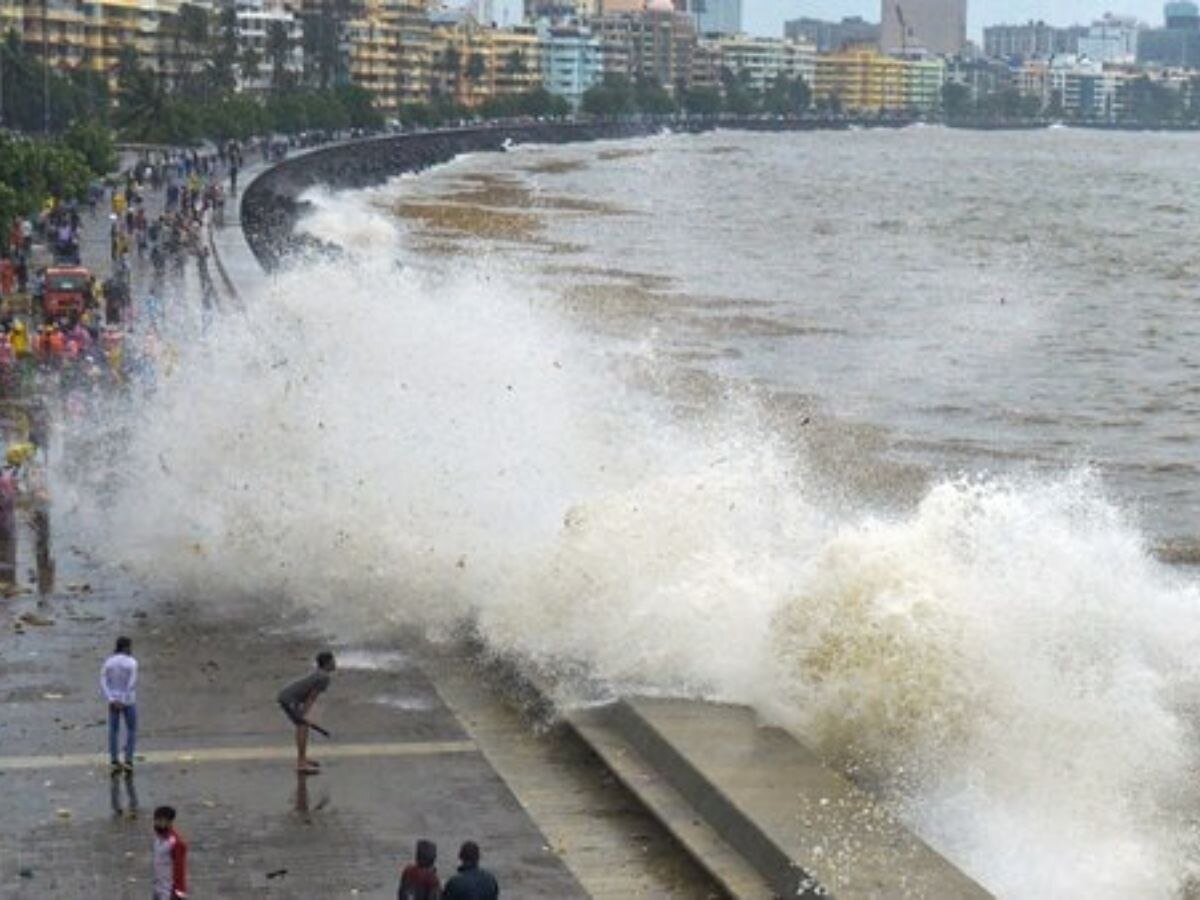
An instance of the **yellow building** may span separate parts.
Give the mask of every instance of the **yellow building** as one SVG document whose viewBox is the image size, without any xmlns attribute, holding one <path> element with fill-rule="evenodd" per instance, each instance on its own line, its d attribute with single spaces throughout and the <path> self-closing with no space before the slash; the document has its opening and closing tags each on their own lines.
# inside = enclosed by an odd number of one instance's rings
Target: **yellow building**
<svg viewBox="0 0 1200 900">
<path fill-rule="evenodd" d="M 904 59 L 882 54 L 872 45 L 861 44 L 849 46 L 840 51 L 820 55 L 817 59 L 813 94 L 815 102 L 830 102 L 836 97 L 842 108 L 849 112 L 868 113 L 910 111 L 930 112 L 937 109 L 945 76 L 945 63 L 937 58 Z"/>
<path fill-rule="evenodd" d="M 397 90 L 399 101 L 403 104 L 427 102 L 430 96 L 431 84 L 431 25 L 426 0 L 381 0 L 378 16 L 385 23 L 395 27 L 399 30 L 399 77 Z"/>
<path fill-rule="evenodd" d="M 871 45 L 850 45 L 841 51 L 817 56 L 813 95 L 815 103 L 837 102 L 848 112 L 878 112 L 888 110 L 900 110 L 906 108 L 906 61 L 884 55 Z"/>
<path fill-rule="evenodd" d="M 27 53 L 40 60 L 46 57 L 52 66 L 61 70 L 86 68 L 105 74 L 111 88 L 116 88 L 116 68 L 123 48 L 133 48 L 142 67 L 172 78 L 180 72 L 181 56 L 175 25 L 182 0 L 87 0 L 49 0 L 45 3 L 0 0 L 0 27 L 5 35 L 12 30 L 20 36 Z M 192 4 L 211 13 L 211 3 L 192 0 Z"/>
<path fill-rule="evenodd" d="M 525 26 L 509 29 L 497 29 L 484 26 L 467 14 L 450 21 L 434 21 L 431 42 L 432 87 L 434 95 L 450 99 L 464 106 L 475 107 L 492 97 L 526 92 L 541 83 L 538 41 L 535 28 Z"/>
<path fill-rule="evenodd" d="M 400 59 L 400 29 L 379 19 L 368 6 L 366 18 L 350 20 L 344 24 L 342 33 L 347 47 L 347 69 L 351 82 L 369 91 L 374 95 L 376 107 L 386 115 L 395 115 L 399 109 L 401 84 Z"/>
</svg>

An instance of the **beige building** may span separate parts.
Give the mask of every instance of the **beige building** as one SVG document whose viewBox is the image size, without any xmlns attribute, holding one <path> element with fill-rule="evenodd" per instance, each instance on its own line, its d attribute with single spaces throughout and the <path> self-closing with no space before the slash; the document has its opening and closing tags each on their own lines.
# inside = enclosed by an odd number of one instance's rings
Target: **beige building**
<svg viewBox="0 0 1200 900">
<path fill-rule="evenodd" d="M 426 0 L 381 0 L 378 15 L 382 21 L 398 29 L 398 99 L 403 104 L 427 102 L 430 96 L 431 84 L 431 25 Z"/>
<path fill-rule="evenodd" d="M 526 92 L 541 83 L 537 31 L 528 25 L 510 29 L 499 29 L 483 26 L 468 14 L 450 22 L 435 22 L 431 35 L 431 79 L 433 94 L 451 99 L 464 106 L 475 107 L 492 97 Z"/>
<path fill-rule="evenodd" d="M 591 22 L 593 32 L 600 41 L 602 64 L 605 74 L 622 74 L 632 79 L 649 78 L 670 91 L 690 81 L 692 74 L 692 56 L 698 42 L 691 15 L 676 11 L 668 5 L 658 5 L 639 13 L 621 13 L 599 16 Z"/>
<path fill-rule="evenodd" d="M 813 95 L 816 102 L 830 102 L 835 99 L 845 111 L 859 113 L 930 113 L 938 109 L 941 101 L 941 90 L 946 78 L 945 61 L 939 58 L 904 59 L 883 54 L 872 44 L 850 45 L 837 53 L 822 54 L 817 57 Z"/>
<path fill-rule="evenodd" d="M 906 55 L 924 52 L 931 54 L 952 56 L 961 53 L 967 42 L 967 0 L 881 0 L 881 32 L 880 47 L 884 53 Z"/>
<path fill-rule="evenodd" d="M 133 48 L 142 66 L 170 78 L 177 77 L 183 65 L 183 54 L 175 37 L 175 25 L 182 2 L 178 0 L 91 0 L 85 3 L 74 0 L 46 0 L 45 4 L 38 2 L 17 3 L 12 0 L 3 0 L 0 4 L 0 25 L 6 34 L 11 30 L 20 35 L 27 52 L 39 59 L 45 54 L 52 66 L 61 69 L 84 67 L 105 74 L 112 89 L 116 86 L 116 67 L 123 48 Z M 212 14 L 212 4 L 207 0 L 193 0 L 193 4 Z"/>
<path fill-rule="evenodd" d="M 810 86 L 815 81 L 817 54 L 813 44 L 780 39 L 742 35 L 737 35 L 705 43 L 718 51 L 721 66 L 736 74 L 744 73 L 750 87 L 756 91 L 765 92 L 781 74 L 790 79 L 803 78 Z"/>
<path fill-rule="evenodd" d="M 375 94 L 375 106 L 386 115 L 394 116 L 398 112 L 400 101 L 400 30 L 394 25 L 384 22 L 378 15 L 378 10 L 369 6 L 364 17 L 346 22 L 343 26 L 342 33 L 346 48 L 347 69 L 351 82 Z"/>
</svg>

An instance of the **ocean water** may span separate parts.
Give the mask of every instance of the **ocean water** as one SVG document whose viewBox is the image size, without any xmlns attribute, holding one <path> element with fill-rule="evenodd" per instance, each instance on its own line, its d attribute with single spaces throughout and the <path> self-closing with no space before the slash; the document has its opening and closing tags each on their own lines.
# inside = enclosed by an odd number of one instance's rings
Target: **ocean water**
<svg viewBox="0 0 1200 900">
<path fill-rule="evenodd" d="M 306 230 L 345 249 L 276 276 L 266 294 L 202 330 L 182 299 L 166 329 L 174 363 L 114 417 L 68 425 L 68 439 L 119 465 L 61 468 L 58 487 L 92 546 L 152 588 L 231 604 L 284 595 L 349 636 L 407 624 L 447 635 L 467 622 L 496 650 L 606 687 L 749 702 L 878 794 L 930 841 L 1001 897 L 1175 897 L 1190 891 L 1196 854 L 1199 589 L 1188 560 L 1195 554 L 1196 308 L 1194 137 L 1081 133 L 977 134 L 920 127 L 896 132 L 683 136 L 475 156 L 365 192 L 313 195 Z"/>
</svg>

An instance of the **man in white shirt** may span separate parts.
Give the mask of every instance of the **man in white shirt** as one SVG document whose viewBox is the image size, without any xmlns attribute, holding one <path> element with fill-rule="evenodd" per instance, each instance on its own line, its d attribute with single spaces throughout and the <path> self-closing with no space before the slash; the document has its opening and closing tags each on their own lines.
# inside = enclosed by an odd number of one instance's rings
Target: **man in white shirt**
<svg viewBox="0 0 1200 900">
<path fill-rule="evenodd" d="M 108 704 L 108 733 L 111 770 L 114 775 L 123 772 L 132 773 L 133 769 L 137 727 L 136 703 L 137 663 L 131 652 L 131 640 L 127 637 L 119 637 L 116 642 L 115 651 L 103 664 L 100 679 L 101 691 Z M 119 729 L 122 716 L 125 722 L 124 765 L 118 759 Z"/>
</svg>

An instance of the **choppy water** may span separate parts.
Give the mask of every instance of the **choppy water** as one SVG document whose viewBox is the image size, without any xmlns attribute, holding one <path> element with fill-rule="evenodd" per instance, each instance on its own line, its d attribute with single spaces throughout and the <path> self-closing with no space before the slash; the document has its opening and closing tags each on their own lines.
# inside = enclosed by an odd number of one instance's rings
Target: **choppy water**
<svg viewBox="0 0 1200 900">
<path fill-rule="evenodd" d="M 174 328 L 179 363 L 128 415 L 119 469 L 78 474 L 61 488 L 99 549 L 159 590 L 200 592 L 215 605 L 284 594 L 349 634 L 401 622 L 443 631 L 468 618 L 491 645 L 561 672 L 583 671 L 614 687 L 743 701 L 790 728 L 891 803 L 930 840 L 1001 896 L 1172 897 L 1187 892 L 1196 855 L 1199 592 L 1192 570 L 1165 565 L 1150 551 L 1163 536 L 1189 535 L 1197 494 L 1188 476 L 1198 394 L 1188 382 L 1195 313 L 1193 137 L 1058 132 L 987 135 L 916 129 L 901 132 L 681 137 L 473 157 L 371 192 L 317 197 L 308 229 L 347 248 L 345 259 L 299 267 L 199 339 L 183 318 Z"/>
<path fill-rule="evenodd" d="M 1200 184 L 1194 176 L 1200 136 L 1052 131 L 1006 134 L 919 129 L 800 135 L 709 135 L 610 148 L 578 147 L 514 153 L 502 161 L 479 157 L 442 170 L 404 198 L 430 197 L 533 213 L 539 245 L 503 248 L 547 272 L 564 269 L 576 291 L 614 284 L 650 288 L 635 310 L 620 306 L 615 324 L 630 336 L 650 330 L 658 347 L 720 359 L 710 369 L 812 396 L 825 416 L 886 430 L 886 454 L 948 473 L 1096 465 L 1116 497 L 1155 536 L 1190 538 L 1197 534 L 1200 494 L 1196 454 L 1200 430 Z M 721 308 L 720 301 L 750 303 L 744 308 Z"/>
</svg>

